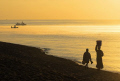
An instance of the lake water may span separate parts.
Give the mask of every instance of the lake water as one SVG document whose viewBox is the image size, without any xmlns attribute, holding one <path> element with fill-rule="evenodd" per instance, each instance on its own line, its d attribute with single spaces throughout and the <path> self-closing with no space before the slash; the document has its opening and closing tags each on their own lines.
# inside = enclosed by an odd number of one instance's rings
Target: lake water
<svg viewBox="0 0 120 81">
<path fill-rule="evenodd" d="M 119 65 L 120 59 L 120 21 L 101 21 L 95 20 L 97 21 L 89 20 L 24 20 L 24 23 L 28 24 L 24 26 L 17 26 L 20 28 L 11 28 L 14 24 L 18 22 L 23 22 L 20 20 L 0 20 L 0 41 L 15 43 L 20 44 L 37 47 L 39 48 L 43 48 L 47 49 L 49 55 L 52 55 L 64 58 L 70 59 L 76 61 L 81 62 L 83 57 L 83 53 L 87 50 L 85 49 L 88 48 L 90 53 L 91 53 L 91 56 L 94 63 L 92 64 L 93 65 L 89 64 L 89 67 L 96 68 L 96 54 L 95 50 L 96 40 L 102 40 L 102 45 L 101 49 L 103 50 L 104 54 L 103 60 L 104 68 L 103 70 L 105 70 L 120 73 L 120 63 Z"/>
</svg>

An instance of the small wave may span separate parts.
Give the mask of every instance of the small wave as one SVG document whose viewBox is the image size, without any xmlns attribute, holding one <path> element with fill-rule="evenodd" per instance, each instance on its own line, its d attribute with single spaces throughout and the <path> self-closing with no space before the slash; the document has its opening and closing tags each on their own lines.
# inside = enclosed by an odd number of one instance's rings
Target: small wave
<svg viewBox="0 0 120 81">
<path fill-rule="evenodd" d="M 42 48 L 45 53 L 50 53 L 48 52 L 52 49 L 48 48 Z"/>
</svg>

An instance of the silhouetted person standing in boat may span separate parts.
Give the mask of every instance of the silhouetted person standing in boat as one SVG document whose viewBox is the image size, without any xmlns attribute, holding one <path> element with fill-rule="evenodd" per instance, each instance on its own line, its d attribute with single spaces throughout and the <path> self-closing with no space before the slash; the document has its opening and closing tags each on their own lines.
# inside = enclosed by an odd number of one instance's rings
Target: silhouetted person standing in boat
<svg viewBox="0 0 120 81">
<path fill-rule="evenodd" d="M 87 68 L 88 68 L 88 64 L 90 60 L 92 65 L 92 63 L 93 63 L 91 59 L 91 55 L 88 51 L 90 50 L 86 49 L 86 51 L 83 55 L 83 59 L 82 63 L 87 65 L 84 66 Z"/>
<path fill-rule="evenodd" d="M 103 64 L 102 59 L 103 55 L 104 55 L 102 50 L 100 50 L 101 46 L 101 42 L 103 41 L 97 41 L 97 46 L 96 44 L 95 50 L 97 54 L 97 59 L 96 57 L 97 65 L 96 66 L 98 69 L 99 70 L 103 68 Z"/>
</svg>

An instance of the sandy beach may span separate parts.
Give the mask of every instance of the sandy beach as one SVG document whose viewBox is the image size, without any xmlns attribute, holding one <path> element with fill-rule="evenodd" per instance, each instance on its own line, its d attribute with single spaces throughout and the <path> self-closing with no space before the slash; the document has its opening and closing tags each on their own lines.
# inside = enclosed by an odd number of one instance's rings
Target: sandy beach
<svg viewBox="0 0 120 81">
<path fill-rule="evenodd" d="M 70 60 L 62 58 L 57 57 L 50 55 L 44 54 L 46 53 L 42 50 L 38 48 L 34 47 L 27 46 L 15 44 L 3 42 L 0 42 L 0 80 L 3 81 L 39 81 L 120 81 L 120 74 L 104 71 L 103 70 L 99 71 L 96 69 L 91 68 L 85 69 L 85 67 L 77 64 L 74 62 Z"/>
</svg>

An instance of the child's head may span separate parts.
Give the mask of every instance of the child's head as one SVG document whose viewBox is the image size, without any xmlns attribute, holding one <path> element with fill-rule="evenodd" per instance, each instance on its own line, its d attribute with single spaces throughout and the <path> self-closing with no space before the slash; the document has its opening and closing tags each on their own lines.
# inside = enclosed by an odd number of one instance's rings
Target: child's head
<svg viewBox="0 0 120 81">
<path fill-rule="evenodd" d="M 90 50 L 87 48 L 86 51 L 87 52 Z"/>
</svg>

